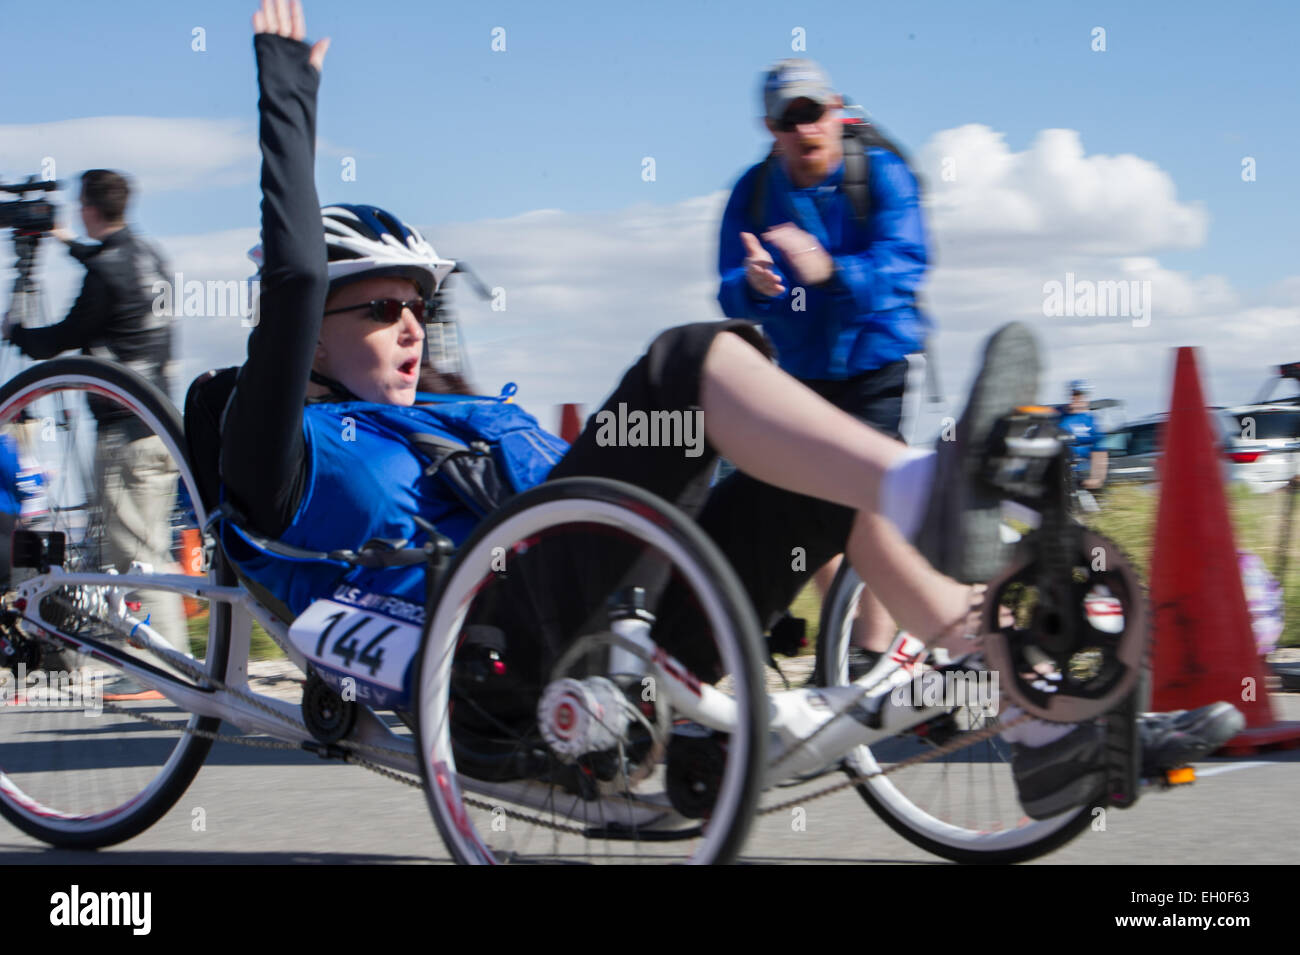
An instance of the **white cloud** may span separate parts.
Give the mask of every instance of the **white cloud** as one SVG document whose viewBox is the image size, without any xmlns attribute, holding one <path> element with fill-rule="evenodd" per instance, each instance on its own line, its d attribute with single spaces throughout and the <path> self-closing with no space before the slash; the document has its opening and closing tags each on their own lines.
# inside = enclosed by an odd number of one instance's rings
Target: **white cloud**
<svg viewBox="0 0 1300 955">
<path fill-rule="evenodd" d="M 1141 255 L 1165 249 L 1195 247 L 1204 241 L 1209 219 L 1201 204 L 1179 202 L 1172 178 L 1153 163 L 1132 155 L 1086 155 L 1078 132 L 1065 129 L 1042 130 L 1026 150 L 1013 153 L 1002 134 L 976 123 L 936 133 L 919 153 L 927 181 L 931 231 L 938 237 L 941 263 L 987 263 L 1012 260 L 1047 245 L 1084 254 Z"/>
<path fill-rule="evenodd" d="M 1090 377 L 1101 394 L 1124 398 L 1135 415 L 1166 406 L 1173 345 L 1199 345 L 1208 395 L 1221 404 L 1247 400 L 1274 362 L 1295 356 L 1274 354 L 1277 339 L 1300 320 L 1300 276 L 1263 291 L 1240 291 L 1222 276 L 1176 272 L 1160 265 L 1158 252 L 1203 245 L 1209 228 L 1209 215 L 1199 203 L 1180 200 L 1170 174 L 1138 156 L 1088 156 L 1074 130 L 1045 130 L 1022 152 L 1011 151 L 1001 133 L 973 124 L 937 134 L 920 152 L 928 185 L 927 223 L 938 250 L 926 291 L 936 326 L 933 344 L 949 411 L 960 409 L 985 336 L 1004 322 L 1017 318 L 1033 326 L 1043 344 L 1046 365 L 1039 390 L 1045 400 L 1058 400 L 1066 380 Z M 664 207 L 636 207 L 613 213 L 575 215 L 549 210 L 507 220 L 449 225 L 429 230 L 443 253 L 470 258 L 490 284 L 507 287 L 509 308 L 500 314 L 472 302 L 462 310 L 478 376 L 485 385 L 508 379 L 519 381 L 524 405 L 546 407 L 563 399 L 597 403 L 658 330 L 678 323 L 716 319 L 716 232 L 726 194 L 719 193 Z M 1068 275 L 1087 282 L 1150 282 L 1150 325 L 1135 328 L 1134 317 L 1047 318 L 1044 313 L 1044 284 Z M 943 157 L 953 157 L 958 178 L 946 182 L 941 175 Z"/>
<path fill-rule="evenodd" d="M 1199 345 L 1208 396 L 1217 403 L 1238 403 L 1253 395 L 1272 364 L 1300 357 L 1285 350 L 1300 322 L 1300 274 L 1264 289 L 1237 289 L 1224 276 L 1184 273 L 1161 266 L 1159 252 L 1203 244 L 1209 224 L 1205 209 L 1179 199 L 1169 175 L 1141 158 L 1087 156 L 1071 130 L 1045 131 L 1022 153 L 1010 150 L 1001 136 L 985 127 L 967 126 L 939 133 L 921 150 L 932 200 L 927 223 L 940 248 L 926 291 L 937 327 L 933 341 L 941 383 L 954 411 L 960 408 L 985 335 L 1007 320 L 1022 319 L 1038 332 L 1047 357 L 1040 395 L 1056 401 L 1069 378 L 1092 378 L 1099 394 L 1126 399 L 1133 414 L 1167 406 L 1172 345 Z M 507 309 L 494 312 L 461 282 L 456 293 L 475 378 L 486 391 L 517 381 L 522 404 L 553 426 L 555 403 L 577 400 L 592 411 L 659 330 L 682 323 L 717 319 L 717 229 L 726 195 L 717 193 L 664 206 L 642 205 L 600 214 L 541 210 L 508 219 L 446 224 L 425 230 L 441 253 L 470 261 L 488 285 L 505 289 Z M 1150 282 L 1150 325 L 1139 328 L 1126 317 L 1050 318 L 1044 315 L 1044 284 L 1073 274 L 1077 280 Z M 242 279 L 251 274 L 244 253 L 258 238 L 253 229 L 160 239 L 175 268 L 197 278 Z M 203 369 L 241 362 L 247 335 L 236 319 L 184 319 L 179 333 L 186 382 Z M 51 304 L 70 302 L 81 273 L 61 255 L 51 276 Z M 944 184 L 939 165 L 944 155 L 955 156 L 958 179 Z"/>
<path fill-rule="evenodd" d="M 56 165 L 50 178 L 69 178 L 88 168 L 111 168 L 127 170 L 144 193 L 183 189 L 199 190 L 253 180 L 258 168 L 257 130 L 251 121 L 230 119 L 166 118 L 135 116 L 101 116 L 34 124 L 0 126 L 0 169 L 9 177 L 47 174 L 43 166 L 48 156 Z"/>
</svg>

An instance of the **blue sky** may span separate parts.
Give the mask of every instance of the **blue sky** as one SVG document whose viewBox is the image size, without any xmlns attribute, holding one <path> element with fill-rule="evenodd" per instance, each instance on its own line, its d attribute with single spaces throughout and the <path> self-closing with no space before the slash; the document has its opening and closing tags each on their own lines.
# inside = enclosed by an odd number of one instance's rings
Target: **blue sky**
<svg viewBox="0 0 1300 955">
<path fill-rule="evenodd" d="M 439 235 L 473 237 L 476 260 L 493 263 L 489 281 L 524 288 L 511 272 L 512 241 L 549 241 L 517 217 L 545 209 L 606 226 L 627 210 L 681 208 L 728 187 L 765 149 L 756 96 L 761 68 L 791 51 L 791 30 L 804 29 L 808 52 L 900 142 L 919 153 L 940 133 L 977 123 L 996 132 L 1013 154 L 1029 150 L 1043 129 L 1075 130 L 1087 156 L 1133 154 L 1163 172 L 1182 207 L 1203 210 L 1205 231 L 1198 239 L 1147 242 L 1131 254 L 1158 258 L 1160 269 L 1183 276 L 1194 294 L 1212 279 L 1231 285 L 1233 307 L 1267 304 L 1289 310 L 1300 242 L 1300 184 L 1293 170 L 1300 139 L 1295 119 L 1300 63 L 1293 51 L 1300 6 L 1279 2 L 1087 3 L 989 2 L 846 3 L 452 4 L 318 0 L 307 5 L 309 33 L 334 38 L 323 80 L 317 181 L 322 200 L 366 201 L 390 208 Z M 0 132 L 69 120 L 126 116 L 203 122 L 203 136 L 220 129 L 245 143 L 215 173 L 143 194 L 134 216 L 158 237 L 237 233 L 257 223 L 256 157 L 246 148 L 256 114 L 249 20 L 253 4 L 114 2 L 5 3 L 0 88 L 7 91 Z M 46 139 L 38 135 L 19 148 L 0 145 L 0 177 L 38 171 Z M 633 268 L 607 278 L 634 303 L 640 278 Z M 700 289 L 715 248 L 700 225 L 698 243 Z M 94 145 L 84 142 L 59 176 L 75 175 Z M 645 315 L 627 344 L 639 346 L 655 318 Z M 356 182 L 340 180 L 342 157 L 356 158 Z M 1241 161 L 1256 158 L 1257 181 L 1242 182 Z M 491 50 L 493 27 L 505 28 L 506 52 Z M 655 182 L 640 178 L 644 156 L 656 159 Z M 1091 50 L 1093 27 L 1106 30 L 1106 51 Z M 205 52 L 191 50 L 194 27 L 205 30 Z M 650 242 L 673 243 L 670 221 Z M 984 326 L 996 318 L 997 303 L 989 302 Z M 957 229 L 937 241 L 960 242 Z"/>
</svg>

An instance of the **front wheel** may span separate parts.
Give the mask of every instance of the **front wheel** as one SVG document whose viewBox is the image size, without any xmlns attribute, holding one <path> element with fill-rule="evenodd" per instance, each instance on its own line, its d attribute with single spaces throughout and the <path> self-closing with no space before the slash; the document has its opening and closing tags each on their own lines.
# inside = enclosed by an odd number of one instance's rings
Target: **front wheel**
<svg viewBox="0 0 1300 955">
<path fill-rule="evenodd" d="M 844 771 L 859 782 L 855 789 L 883 821 L 912 844 L 944 858 L 963 863 L 1014 863 L 1034 858 L 1059 848 L 1080 833 L 1092 819 L 1091 807 L 1083 806 L 1042 821 L 1029 819 L 1019 805 L 1011 772 L 1011 745 L 996 736 L 941 757 L 882 776 L 881 771 L 963 734 L 996 724 L 996 717 L 977 707 L 957 706 L 941 717 L 905 733 L 869 747 L 861 745 L 844 759 Z M 846 560 L 841 566 L 824 601 L 817 647 L 816 675 L 825 687 L 849 684 L 849 649 L 862 581 Z"/>
<path fill-rule="evenodd" d="M 35 839 L 63 848 L 94 849 L 134 837 L 165 815 L 185 791 L 205 759 L 212 741 L 183 730 L 216 731 L 219 719 L 191 715 L 122 671 L 124 661 L 153 675 L 194 680 L 224 673 L 229 649 L 230 607 L 223 603 L 189 600 L 172 591 L 138 588 L 125 595 L 125 608 L 160 634 L 183 659 L 183 671 L 130 638 L 110 604 L 112 574 L 129 572 L 133 561 L 150 566 L 157 575 L 185 570 L 217 582 L 218 568 L 204 569 L 194 549 L 206 516 L 189 463 L 180 416 L 163 392 L 127 369 L 92 357 L 69 357 L 34 365 L 0 386 L 0 465 L 15 472 L 2 475 L 19 493 L 17 527 L 45 535 L 63 548 L 62 567 L 70 572 L 101 575 L 104 582 L 49 589 L 29 606 L 11 589 L 38 571 L 16 567 L 0 599 L 0 814 Z"/>
<path fill-rule="evenodd" d="M 416 665 L 417 742 L 426 797 L 441 835 L 457 862 L 730 862 L 741 848 L 756 809 L 766 757 L 767 706 L 756 617 L 733 571 L 709 539 L 678 510 L 639 488 L 605 479 L 575 478 L 549 482 L 519 496 L 483 523 L 459 551 L 443 580 Z M 673 665 L 665 654 L 682 664 L 681 685 L 714 684 L 731 726 L 705 726 L 691 719 L 659 682 Z"/>
</svg>

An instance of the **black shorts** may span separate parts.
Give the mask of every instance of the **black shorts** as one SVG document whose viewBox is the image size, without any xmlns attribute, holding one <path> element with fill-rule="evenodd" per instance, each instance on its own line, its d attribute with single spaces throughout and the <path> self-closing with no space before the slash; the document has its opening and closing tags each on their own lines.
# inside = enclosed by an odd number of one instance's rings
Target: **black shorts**
<svg viewBox="0 0 1300 955">
<path fill-rule="evenodd" d="M 732 563 L 765 629 L 791 602 L 815 570 L 844 549 L 855 515 L 851 509 L 769 485 L 741 473 L 735 473 L 710 491 L 708 481 L 713 472 L 717 452 L 706 443 L 699 457 L 687 457 L 681 447 L 621 447 L 598 444 L 595 414 L 549 477 L 600 476 L 633 483 L 670 501 L 695 518 Z M 702 363 L 716 334 L 733 331 L 770 357 L 771 348 L 753 323 L 735 320 L 684 325 L 661 333 L 644 356 L 628 371 L 600 410 L 617 413 L 621 403 L 629 410 L 685 411 L 698 406 Z M 827 399 L 882 432 L 897 437 L 907 362 L 901 361 L 874 372 L 842 382 L 805 382 Z"/>
</svg>

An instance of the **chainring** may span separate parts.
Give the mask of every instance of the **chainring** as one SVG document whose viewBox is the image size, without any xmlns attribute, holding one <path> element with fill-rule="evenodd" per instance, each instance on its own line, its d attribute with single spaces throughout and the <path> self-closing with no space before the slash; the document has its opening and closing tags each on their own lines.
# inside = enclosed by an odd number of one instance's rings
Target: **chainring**
<svg viewBox="0 0 1300 955">
<path fill-rule="evenodd" d="M 981 623 L 982 646 L 987 665 L 999 673 L 999 689 L 1004 698 L 1034 717 L 1052 722 L 1077 723 L 1095 719 L 1119 707 L 1137 686 L 1147 655 L 1150 633 L 1146 597 L 1135 569 L 1115 543 L 1087 528 L 1079 528 L 1079 553 L 1072 559 L 1073 579 L 1061 585 L 1068 595 L 1062 612 L 1074 615 L 1073 639 L 1063 639 L 1059 621 L 1036 605 L 1037 558 L 1032 540 L 1027 538 L 1006 570 L 989 582 Z M 1119 603 L 1119 613 L 1096 614 L 1086 609 L 1096 604 L 1099 587 L 1107 588 L 1110 599 Z M 1016 622 L 1003 626 L 999 619 L 1009 606 Z"/>
</svg>

